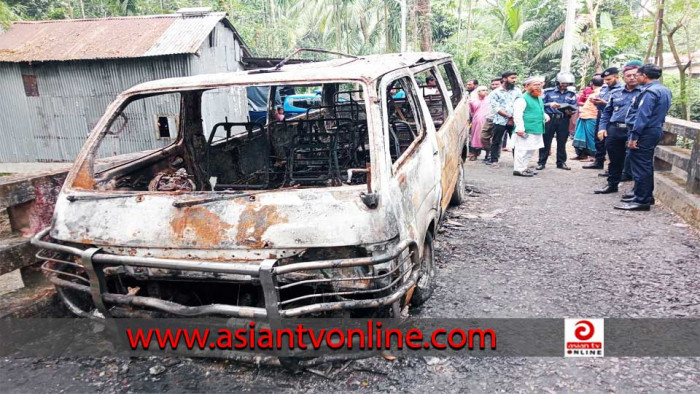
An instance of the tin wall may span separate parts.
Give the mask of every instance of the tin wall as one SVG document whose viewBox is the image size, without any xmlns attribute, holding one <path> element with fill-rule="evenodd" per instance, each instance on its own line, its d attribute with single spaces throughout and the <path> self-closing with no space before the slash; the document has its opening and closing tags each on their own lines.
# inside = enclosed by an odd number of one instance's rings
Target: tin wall
<svg viewBox="0 0 700 394">
<path fill-rule="evenodd" d="M 82 148 L 88 134 L 103 114 L 106 108 L 119 93 L 138 83 L 158 79 L 193 75 L 202 73 L 240 70 L 241 49 L 231 30 L 218 22 L 209 39 L 205 39 L 196 55 L 179 55 L 125 59 L 24 63 L 0 63 L 0 141 L 0 162 L 71 162 Z M 150 149 L 170 143 L 157 137 L 157 126 L 145 134 L 128 138 L 121 136 L 110 142 L 110 151 L 114 153 L 131 152 Z M 229 121 L 245 119 L 246 113 L 245 91 L 234 93 L 235 100 L 216 100 L 217 105 L 226 105 L 231 107 L 225 110 L 205 105 L 213 114 L 204 117 L 223 121 L 223 116 L 229 116 Z M 26 96 L 21 75 L 36 75 L 39 96 Z"/>
</svg>

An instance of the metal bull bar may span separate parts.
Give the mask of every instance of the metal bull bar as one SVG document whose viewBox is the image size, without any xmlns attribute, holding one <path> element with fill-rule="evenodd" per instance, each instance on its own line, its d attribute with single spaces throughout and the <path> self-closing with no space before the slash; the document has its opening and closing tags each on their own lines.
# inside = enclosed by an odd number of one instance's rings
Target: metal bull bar
<svg viewBox="0 0 700 394">
<path fill-rule="evenodd" d="M 277 259 L 265 259 L 259 264 L 229 263 L 204 261 L 115 255 L 105 253 L 99 248 L 89 248 L 85 250 L 70 246 L 49 242 L 41 240 L 48 234 L 50 227 L 38 232 L 32 239 L 30 243 L 39 248 L 78 256 L 89 277 L 89 286 L 62 279 L 57 276 L 65 273 L 48 269 L 50 281 L 57 286 L 84 292 L 90 294 L 97 309 L 106 317 L 111 317 L 106 304 L 113 304 L 144 307 L 183 316 L 220 315 L 238 317 L 267 319 L 271 321 L 313 313 L 348 309 L 373 308 L 390 305 L 399 300 L 416 284 L 420 275 L 420 261 L 416 242 L 412 240 L 401 241 L 388 252 L 377 256 L 296 263 L 280 266 Z M 124 294 L 109 293 L 104 273 L 102 268 L 109 265 L 123 265 L 141 267 L 242 275 L 258 279 L 263 289 L 265 308 L 219 304 L 213 304 L 198 306 L 188 306 L 156 298 Z M 398 285 L 392 293 L 376 298 L 355 300 L 347 299 L 339 301 L 315 303 L 282 310 L 279 294 L 278 276 L 294 272 L 314 270 L 363 266 L 384 263 L 399 258 L 407 250 L 411 265 L 411 270 L 407 280 L 399 281 L 406 273 L 401 273 L 397 279 L 384 289 L 394 284 Z M 73 265 L 77 264 L 37 254 L 37 258 Z M 366 290 L 368 294 L 379 290 Z M 345 281 L 354 280 L 346 277 Z"/>
</svg>

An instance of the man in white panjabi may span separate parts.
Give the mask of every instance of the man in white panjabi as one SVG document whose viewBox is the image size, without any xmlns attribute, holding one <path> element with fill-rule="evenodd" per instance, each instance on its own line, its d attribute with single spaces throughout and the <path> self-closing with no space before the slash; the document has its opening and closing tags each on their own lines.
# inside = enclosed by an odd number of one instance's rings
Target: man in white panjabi
<svg viewBox="0 0 700 394">
<path fill-rule="evenodd" d="M 550 120 L 544 111 L 544 104 L 542 99 L 544 79 L 540 77 L 531 77 L 526 79 L 524 83 L 525 93 L 520 97 L 515 100 L 513 118 L 515 129 L 513 136 L 514 158 L 513 176 L 518 176 L 531 177 L 537 173 L 528 168 L 528 164 L 535 153 L 544 146 L 543 139 L 543 135 L 545 128 L 545 123 Z"/>
</svg>

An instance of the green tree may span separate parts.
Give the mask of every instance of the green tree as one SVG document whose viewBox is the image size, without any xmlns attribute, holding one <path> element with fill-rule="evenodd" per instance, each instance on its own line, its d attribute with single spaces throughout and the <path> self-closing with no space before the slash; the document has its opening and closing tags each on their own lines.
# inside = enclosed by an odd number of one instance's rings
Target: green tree
<svg viewBox="0 0 700 394">
<path fill-rule="evenodd" d="M 4 2 L 0 0 L 0 33 L 3 29 L 7 29 L 12 21 L 20 19 L 15 10 L 11 6 Z"/>
</svg>

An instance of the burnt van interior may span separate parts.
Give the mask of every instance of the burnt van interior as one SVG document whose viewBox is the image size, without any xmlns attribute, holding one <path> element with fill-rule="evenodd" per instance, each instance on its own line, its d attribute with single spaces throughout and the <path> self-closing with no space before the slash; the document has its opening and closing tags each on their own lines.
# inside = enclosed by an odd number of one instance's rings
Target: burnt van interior
<svg viewBox="0 0 700 394">
<path fill-rule="evenodd" d="M 264 190 L 297 187 L 321 187 L 366 184 L 370 162 L 365 101 L 361 85 L 337 82 L 315 85 L 233 87 L 136 97 L 125 105 L 112 120 L 95 153 L 94 190 L 150 191 L 215 191 Z M 113 164 L 99 165 L 107 160 Z M 115 155 L 124 160 L 114 161 Z"/>
</svg>

